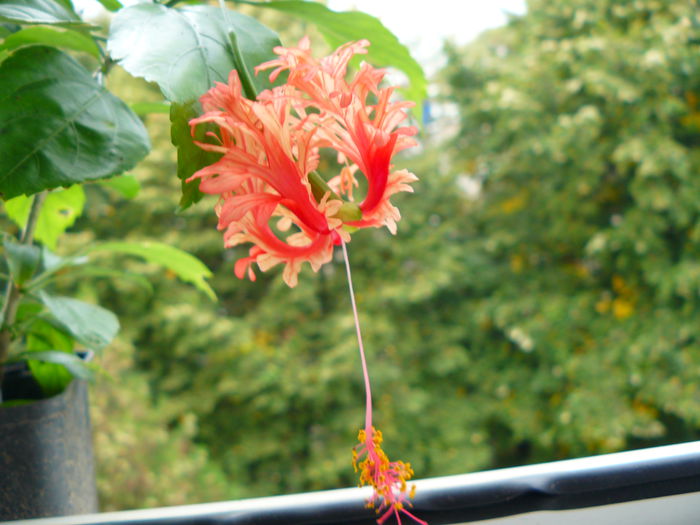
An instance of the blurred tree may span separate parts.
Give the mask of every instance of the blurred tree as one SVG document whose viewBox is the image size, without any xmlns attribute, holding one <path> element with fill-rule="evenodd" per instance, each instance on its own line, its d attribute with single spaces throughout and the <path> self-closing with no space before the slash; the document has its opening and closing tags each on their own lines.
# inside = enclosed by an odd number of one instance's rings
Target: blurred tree
<svg viewBox="0 0 700 525">
<path fill-rule="evenodd" d="M 475 250 L 489 260 L 489 274 L 480 278 L 481 296 L 461 304 L 472 324 L 466 343 L 482 372 L 470 387 L 493 396 L 483 409 L 491 412 L 493 446 L 505 462 L 536 461 L 693 439 L 699 436 L 700 298 L 700 195 L 697 96 L 700 85 L 700 25 L 697 2 L 644 0 L 616 1 L 529 1 L 527 13 L 462 50 L 449 47 L 448 93 L 459 105 L 461 127 L 454 144 L 455 160 L 469 179 L 484 184 L 477 207 L 470 219 L 481 236 Z"/>
<path fill-rule="evenodd" d="M 132 361 L 134 350 L 128 343 L 122 341 L 112 345 L 101 361 L 102 367 L 110 372 L 94 385 L 92 393 L 93 404 L 92 417 L 97 455 L 98 490 L 101 496 L 100 507 L 102 511 L 181 504 L 204 499 L 219 500 L 232 499 L 240 496 L 235 484 L 229 484 L 221 468 L 210 460 L 206 448 L 193 442 L 197 432 L 195 416 L 182 407 L 176 398 L 161 398 L 156 401 L 151 399 L 145 374 L 134 369 Z"/>
</svg>

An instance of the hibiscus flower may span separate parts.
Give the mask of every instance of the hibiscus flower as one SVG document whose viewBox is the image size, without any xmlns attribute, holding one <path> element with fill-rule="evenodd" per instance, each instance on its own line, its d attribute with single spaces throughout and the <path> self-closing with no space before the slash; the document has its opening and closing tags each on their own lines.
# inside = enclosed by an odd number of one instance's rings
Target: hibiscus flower
<svg viewBox="0 0 700 525">
<path fill-rule="evenodd" d="M 346 44 L 321 60 L 312 57 L 308 38 L 303 38 L 296 48 L 274 48 L 278 58 L 257 66 L 256 72 L 274 68 L 269 79 L 274 82 L 283 70 L 289 73 L 285 84 L 259 93 L 255 101 L 244 97 L 238 73 L 232 70 L 227 84 L 219 83 L 200 99 L 204 114 L 190 122 L 192 130 L 204 123 L 214 124 L 218 131 L 209 133 L 211 142 L 198 144 L 202 149 L 223 154 L 219 161 L 196 172 L 189 180 L 200 179 L 200 191 L 220 196 L 216 209 L 226 248 L 250 242 L 248 256 L 237 260 L 235 275 L 255 280 L 254 263 L 263 272 L 278 264 L 285 264 L 283 278 L 290 287 L 296 286 L 302 263 L 308 262 L 315 271 L 331 259 L 334 245 L 350 241 L 349 230 L 386 225 L 393 234 L 401 214 L 388 200 L 394 193 L 412 190 L 409 184 L 417 178 L 406 170 L 392 171 L 391 160 L 394 154 L 414 144 L 415 127 L 398 125 L 408 117 L 405 111 L 413 103 L 390 100 L 394 87 L 379 87 L 385 72 L 363 63 L 359 71 L 348 81 L 348 64 L 353 55 L 366 53 L 367 40 Z M 320 151 L 323 147 L 333 149 L 338 160 L 338 171 L 326 183 L 317 173 Z M 359 186 L 357 174 L 365 178 L 366 193 L 361 202 L 355 203 L 353 189 Z"/>
</svg>

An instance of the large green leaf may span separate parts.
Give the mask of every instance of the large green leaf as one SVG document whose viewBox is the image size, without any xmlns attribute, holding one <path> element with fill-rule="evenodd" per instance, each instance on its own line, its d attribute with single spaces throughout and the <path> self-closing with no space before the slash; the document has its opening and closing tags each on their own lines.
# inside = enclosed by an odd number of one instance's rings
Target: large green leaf
<svg viewBox="0 0 700 525">
<path fill-rule="evenodd" d="M 205 142 L 207 131 L 213 131 L 214 126 L 205 124 L 197 126 L 193 137 L 190 131 L 189 121 L 198 115 L 199 103 L 190 104 L 172 104 L 170 113 L 171 125 L 171 140 L 177 149 L 177 174 L 182 182 L 182 194 L 179 206 L 184 209 L 199 201 L 203 195 L 199 190 L 199 181 L 185 182 L 190 176 L 203 167 L 211 164 L 220 158 L 219 154 L 206 151 L 194 144 L 194 140 Z"/>
<path fill-rule="evenodd" d="M 0 0 L 0 21 L 13 22 L 20 24 L 65 25 L 86 25 L 77 15 L 77 14 L 59 2 L 52 0 Z"/>
<path fill-rule="evenodd" d="M 44 305 L 48 308 L 54 319 L 78 341 L 90 349 L 99 350 L 109 344 L 116 335 L 119 329 L 119 322 L 113 313 L 99 306 L 90 304 L 73 298 L 52 296 L 42 291 L 39 296 Z"/>
<path fill-rule="evenodd" d="M 52 27 L 34 26 L 25 28 L 7 36 L 0 45 L 0 50 L 12 50 L 26 45 L 43 44 L 89 53 L 96 58 L 100 59 L 100 51 L 94 39 L 86 34 L 68 29 Z"/>
<path fill-rule="evenodd" d="M 101 87 L 83 67 L 71 57 L 52 47 L 32 46 L 18 50 L 0 65 L 0 194 L 5 200 L 22 194 L 29 195 L 43 190 L 111 176 L 131 168 L 146 155 L 150 146 L 148 136 L 142 123 L 125 104 Z"/>
<path fill-rule="evenodd" d="M 52 250 L 55 250 L 58 239 L 75 221 L 82 213 L 85 201 L 85 196 L 82 186 L 74 185 L 67 189 L 54 191 L 48 194 L 41 208 L 35 231 L 35 238 Z M 20 228 L 24 228 L 28 218 L 32 203 L 32 198 L 21 195 L 4 203 L 7 214 Z"/>
<path fill-rule="evenodd" d="M 167 99 L 173 102 L 186 103 L 197 99 L 218 81 L 223 82 L 227 81 L 230 71 L 235 68 L 235 55 L 229 33 L 235 33 L 245 62 L 250 68 L 274 57 L 272 49 L 280 43 L 276 34 L 252 18 L 230 10 L 207 6 L 184 7 L 176 9 L 157 4 L 139 4 L 120 10 L 112 22 L 108 44 L 110 55 L 131 74 L 157 83 Z M 266 87 L 265 79 L 256 79 L 258 89 Z"/>
<path fill-rule="evenodd" d="M 188 253 L 166 244 L 155 242 L 107 242 L 91 246 L 86 250 L 88 254 L 101 253 L 119 253 L 138 256 L 151 263 L 159 264 L 172 272 L 185 282 L 191 283 L 213 300 L 216 300 L 216 295 L 205 279 L 211 277 L 212 273 L 200 260 Z"/>
<path fill-rule="evenodd" d="M 424 102 L 427 92 L 427 81 L 422 67 L 411 55 L 408 49 L 376 18 L 360 11 L 335 12 L 320 3 L 297 0 L 258 2 L 242 2 L 260 7 L 271 8 L 298 17 L 315 24 L 331 47 L 337 47 L 349 41 L 364 39 L 368 39 L 371 43 L 367 57 L 367 61 L 380 66 L 388 66 L 401 70 L 408 78 L 411 85 L 404 90 L 406 97 L 419 105 Z"/>
</svg>

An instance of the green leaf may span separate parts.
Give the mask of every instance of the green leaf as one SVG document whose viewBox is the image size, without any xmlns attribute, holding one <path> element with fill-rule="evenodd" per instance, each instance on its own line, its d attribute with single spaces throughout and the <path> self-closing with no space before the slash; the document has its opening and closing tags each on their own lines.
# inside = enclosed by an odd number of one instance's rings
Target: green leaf
<svg viewBox="0 0 700 525">
<path fill-rule="evenodd" d="M 132 199 L 136 197 L 140 191 L 141 187 L 137 179 L 132 175 L 124 175 L 102 180 L 98 182 L 101 186 L 107 187 L 116 191 L 122 195 L 125 199 Z"/>
<path fill-rule="evenodd" d="M 112 11 L 112 12 L 117 11 L 123 7 L 123 5 L 117 0 L 98 0 L 107 10 Z"/>
<path fill-rule="evenodd" d="M 22 24 L 60 25 L 73 26 L 85 26 L 86 24 L 79 18 L 77 14 L 60 3 L 53 0 L 0 0 L 0 21 L 11 22 Z"/>
<path fill-rule="evenodd" d="M 42 246 L 41 251 L 41 270 L 33 279 L 24 286 L 25 290 L 29 293 L 34 293 L 43 288 L 52 281 L 53 275 L 65 268 L 80 267 L 81 277 L 88 259 L 86 256 L 74 256 L 62 257 L 50 251 L 46 246 Z"/>
<path fill-rule="evenodd" d="M 60 363 L 59 354 L 67 357 L 62 361 L 69 361 L 72 355 L 78 362 L 79 359 L 71 354 L 59 351 L 45 351 L 43 352 L 31 352 L 22 355 L 22 358 L 28 361 L 28 365 L 31 372 L 45 396 L 49 397 L 61 393 L 73 379 L 73 373 Z M 48 362 L 42 357 L 54 358 L 54 362 Z M 53 354 L 49 357 L 48 352 Z M 34 357 L 30 354 L 36 354 Z"/>
<path fill-rule="evenodd" d="M 15 24 L 5 23 L 0 22 L 0 38 L 3 39 L 7 38 L 7 37 L 21 28 Z"/>
<path fill-rule="evenodd" d="M 20 355 L 29 359 L 31 368 L 35 378 L 39 379 L 39 374 L 37 374 L 36 365 L 32 365 L 32 361 L 58 365 L 70 373 L 70 380 L 74 377 L 86 380 L 93 379 L 93 372 L 81 358 L 73 353 L 53 350 L 48 350 L 44 351 L 36 351 Z M 65 383 L 55 393 L 62 391 L 68 385 Z M 44 384 L 39 381 L 45 391 Z"/>
<path fill-rule="evenodd" d="M 229 36 L 229 32 L 235 32 L 244 59 L 249 68 L 275 57 L 271 49 L 280 44 L 277 35 L 254 19 L 233 11 L 209 6 L 184 7 L 176 9 L 157 4 L 139 4 L 119 10 L 111 25 L 108 46 L 109 53 L 125 69 L 133 75 L 157 83 L 166 98 L 173 102 L 186 103 L 197 99 L 214 85 L 215 81 L 226 82 L 231 70 L 235 68 L 235 55 Z M 269 85 L 262 77 L 255 82 L 258 90 Z"/>
<path fill-rule="evenodd" d="M 138 115 L 143 116 L 150 114 L 168 114 L 170 111 L 170 104 L 166 102 L 138 102 L 130 104 L 131 109 Z"/>
<path fill-rule="evenodd" d="M 297 0 L 287 0 L 283 1 L 259 2 L 241 2 L 259 7 L 270 8 L 298 17 L 315 24 L 330 46 L 335 48 L 350 41 L 368 39 L 371 43 L 366 60 L 379 66 L 391 67 L 401 70 L 408 78 L 411 85 L 403 90 L 407 98 L 421 105 L 427 96 L 427 81 L 422 67 L 411 55 L 408 49 L 376 18 L 360 11 L 335 12 L 320 3 Z"/>
<path fill-rule="evenodd" d="M 80 278 L 89 277 L 107 277 L 119 282 L 131 281 L 148 293 L 153 293 L 153 287 L 150 281 L 142 275 L 119 269 L 106 268 L 92 265 L 85 265 L 80 268 L 79 272 Z"/>
<path fill-rule="evenodd" d="M 52 276 L 61 270 L 65 269 L 67 274 L 72 268 L 78 268 L 76 276 L 82 279 L 89 277 L 106 277 L 114 279 L 116 281 L 131 281 L 147 292 L 152 294 L 153 290 L 152 285 L 148 279 L 142 275 L 121 269 L 106 268 L 98 266 L 86 264 L 90 259 L 86 256 L 62 257 L 54 254 L 45 247 L 42 249 L 41 260 L 43 270 L 30 282 L 25 285 L 25 290 L 30 293 L 34 293 L 43 288 L 53 280 Z"/>
<path fill-rule="evenodd" d="M 13 281 L 20 286 L 30 279 L 38 267 L 41 255 L 41 251 L 38 246 L 16 243 L 7 238 L 4 243 L 5 254 Z"/>
<path fill-rule="evenodd" d="M 115 175 L 131 168 L 146 155 L 150 146 L 148 136 L 142 123 L 124 103 L 98 84 L 86 70 L 71 57 L 54 48 L 41 46 L 31 46 L 18 50 L 0 65 L 0 159 L 0 194 L 5 200 L 22 194 L 28 195 L 44 190 Z"/>
<path fill-rule="evenodd" d="M 211 277 L 212 273 L 200 260 L 188 253 L 163 243 L 151 242 L 108 242 L 94 245 L 87 248 L 87 253 L 119 253 L 138 256 L 151 263 L 158 264 L 168 269 L 184 281 L 192 284 L 198 289 L 202 291 L 212 300 L 216 301 L 216 295 L 205 279 Z"/>
<path fill-rule="evenodd" d="M 89 349 L 100 350 L 112 341 L 119 329 L 119 321 L 113 313 L 99 306 L 90 304 L 73 298 L 52 296 L 40 291 L 39 296 L 44 305 L 48 308 L 54 319 L 78 341 Z"/>
<path fill-rule="evenodd" d="M 45 309 L 40 303 L 25 300 L 20 302 L 17 311 L 16 318 L 16 322 L 19 324 L 26 322 L 27 320 L 37 316 L 41 312 Z"/>
<path fill-rule="evenodd" d="M 44 272 L 50 272 L 52 273 L 62 268 L 69 266 L 80 266 L 85 264 L 88 259 L 84 256 L 77 257 L 75 256 L 63 257 L 51 252 L 46 246 L 42 247 L 41 262 Z"/>
<path fill-rule="evenodd" d="M 51 27 L 36 26 L 25 28 L 6 37 L 0 45 L 0 50 L 11 50 L 28 45 L 43 44 L 89 53 L 96 58 L 100 59 L 100 52 L 98 47 L 94 40 L 89 36 L 79 32 L 66 29 Z"/>
<path fill-rule="evenodd" d="M 59 3 L 65 8 L 71 11 L 75 12 L 73 8 L 72 0 L 54 0 Z"/>
<path fill-rule="evenodd" d="M 40 211 L 35 232 L 35 238 L 52 250 L 56 249 L 58 239 L 75 221 L 82 213 L 85 201 L 85 195 L 82 186 L 74 185 L 67 189 L 54 191 L 48 194 Z M 32 203 L 31 198 L 21 195 L 4 203 L 7 214 L 20 228 L 24 228 L 26 224 Z"/>
<path fill-rule="evenodd" d="M 171 141 L 177 149 L 177 174 L 182 182 L 182 194 L 179 205 L 183 210 L 202 199 L 204 194 L 199 191 L 199 181 L 184 182 L 191 176 L 200 169 L 217 161 L 222 155 L 206 151 L 196 145 L 194 141 L 206 142 L 206 133 L 216 128 L 210 124 L 204 124 L 197 126 L 193 137 L 190 131 L 189 121 L 198 115 L 199 102 L 190 104 L 172 104 L 170 113 L 171 127 Z"/>
<path fill-rule="evenodd" d="M 41 358 L 47 356 L 41 354 L 61 354 L 66 357 L 63 361 L 70 360 L 70 357 L 77 358 L 72 352 L 73 348 L 73 339 L 66 333 L 45 320 L 37 319 L 31 323 L 26 339 L 26 347 L 28 351 L 19 355 L 27 360 L 33 375 L 47 396 L 59 393 L 69 384 L 73 377 L 69 370 L 65 366 L 61 366 L 62 357 L 49 356 L 49 360 Z"/>
</svg>

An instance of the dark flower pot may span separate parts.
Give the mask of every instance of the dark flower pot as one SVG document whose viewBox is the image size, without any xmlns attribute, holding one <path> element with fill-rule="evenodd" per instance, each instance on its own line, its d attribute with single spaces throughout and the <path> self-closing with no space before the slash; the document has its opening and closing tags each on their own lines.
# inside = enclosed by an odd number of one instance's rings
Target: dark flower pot
<svg viewBox="0 0 700 525">
<path fill-rule="evenodd" d="M 61 394 L 42 400 L 40 391 L 25 366 L 11 365 L 6 368 L 3 383 L 3 401 L 10 401 L 9 406 L 0 405 L 0 508 L 0 520 L 24 519 L 96 512 L 98 508 L 92 449 L 92 439 L 87 400 L 87 386 L 84 381 L 74 380 Z M 11 404 L 15 399 L 35 399 L 21 404 Z"/>
</svg>

